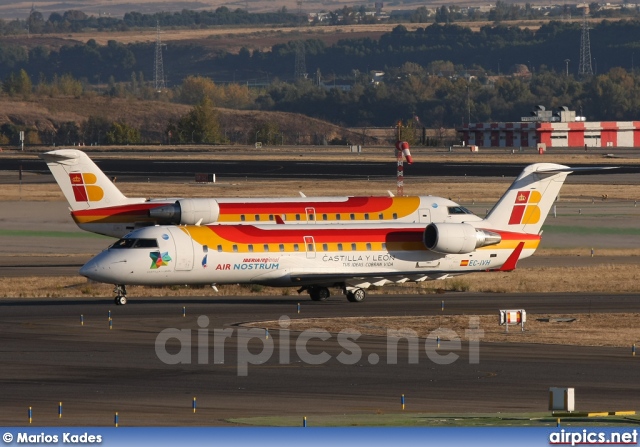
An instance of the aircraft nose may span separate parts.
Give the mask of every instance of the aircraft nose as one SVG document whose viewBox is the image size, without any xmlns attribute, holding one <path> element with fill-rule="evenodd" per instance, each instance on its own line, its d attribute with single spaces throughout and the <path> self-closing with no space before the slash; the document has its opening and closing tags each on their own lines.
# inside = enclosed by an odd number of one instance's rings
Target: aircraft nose
<svg viewBox="0 0 640 447">
<path fill-rule="evenodd" d="M 93 258 L 83 265 L 79 271 L 79 274 L 90 279 L 95 279 L 95 275 L 99 272 L 99 263 Z"/>
</svg>

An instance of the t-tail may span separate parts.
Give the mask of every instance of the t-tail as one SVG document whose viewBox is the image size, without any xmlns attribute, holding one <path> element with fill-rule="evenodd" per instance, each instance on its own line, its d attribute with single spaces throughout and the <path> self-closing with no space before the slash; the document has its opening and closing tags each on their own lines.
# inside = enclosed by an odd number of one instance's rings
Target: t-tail
<svg viewBox="0 0 640 447">
<path fill-rule="evenodd" d="M 141 203 L 145 202 L 145 198 L 127 198 L 84 152 L 72 149 L 61 149 L 40 154 L 44 159 L 67 200 L 72 211 Z"/>
<path fill-rule="evenodd" d="M 537 163 L 526 167 L 492 209 L 486 217 L 487 228 L 512 232 L 516 233 L 539 234 L 542 226 L 555 201 L 566 178 L 572 169 L 563 165 L 547 163 Z"/>
</svg>

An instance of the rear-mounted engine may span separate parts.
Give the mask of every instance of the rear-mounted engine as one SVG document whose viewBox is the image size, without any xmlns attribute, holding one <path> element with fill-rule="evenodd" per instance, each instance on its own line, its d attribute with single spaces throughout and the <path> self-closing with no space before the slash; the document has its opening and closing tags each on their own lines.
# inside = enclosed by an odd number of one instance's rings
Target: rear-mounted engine
<svg viewBox="0 0 640 447">
<path fill-rule="evenodd" d="M 501 236 L 497 233 L 488 230 L 478 229 L 469 224 L 461 223 L 431 223 L 426 228 L 424 232 L 423 239 L 425 246 L 432 251 L 445 254 L 464 254 L 469 253 L 481 247 L 497 244 L 501 242 Z"/>
</svg>

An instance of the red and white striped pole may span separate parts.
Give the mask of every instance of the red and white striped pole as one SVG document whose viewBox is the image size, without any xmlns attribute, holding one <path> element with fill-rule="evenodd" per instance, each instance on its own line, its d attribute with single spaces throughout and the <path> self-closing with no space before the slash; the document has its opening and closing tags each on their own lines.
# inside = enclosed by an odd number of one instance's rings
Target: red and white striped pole
<svg viewBox="0 0 640 447">
<path fill-rule="evenodd" d="M 403 155 L 401 149 L 400 151 L 400 146 L 401 142 L 397 140 L 396 145 L 397 171 L 397 189 L 396 196 L 404 196 L 403 186 L 404 174 L 403 159 Z"/>
<path fill-rule="evenodd" d="M 403 196 L 404 194 L 403 185 L 404 187 L 404 169 L 403 162 L 405 157 L 409 164 L 412 164 L 412 158 L 409 149 L 409 144 L 406 142 L 398 140 L 396 143 L 397 174 L 397 196 Z"/>
</svg>

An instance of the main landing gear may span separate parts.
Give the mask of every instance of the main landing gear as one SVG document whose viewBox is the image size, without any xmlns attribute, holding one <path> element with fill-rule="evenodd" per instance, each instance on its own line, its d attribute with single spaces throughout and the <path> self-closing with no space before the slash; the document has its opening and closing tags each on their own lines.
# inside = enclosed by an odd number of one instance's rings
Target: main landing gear
<svg viewBox="0 0 640 447">
<path fill-rule="evenodd" d="M 309 294 L 310 298 L 314 301 L 323 301 L 327 300 L 330 296 L 330 292 L 328 288 L 323 286 L 307 286 L 298 290 L 298 294 L 306 290 Z M 366 296 L 365 290 L 361 288 L 348 288 L 344 285 L 343 292 L 347 298 L 349 302 L 360 302 L 364 300 Z"/>
<path fill-rule="evenodd" d="M 349 302 L 361 302 L 365 299 L 366 295 L 366 293 L 364 289 L 360 288 L 355 288 L 357 289 L 350 290 L 346 290 L 345 293 Z"/>
<path fill-rule="evenodd" d="M 114 290 L 114 294 L 115 292 L 116 296 L 114 300 L 116 305 L 127 305 L 126 289 L 125 285 L 115 285 Z"/>
<path fill-rule="evenodd" d="M 309 292 L 310 298 L 314 301 L 323 301 L 327 300 L 330 296 L 330 292 L 327 287 L 315 286 L 311 286 L 305 289 Z M 298 291 L 301 292 L 302 290 Z"/>
</svg>

